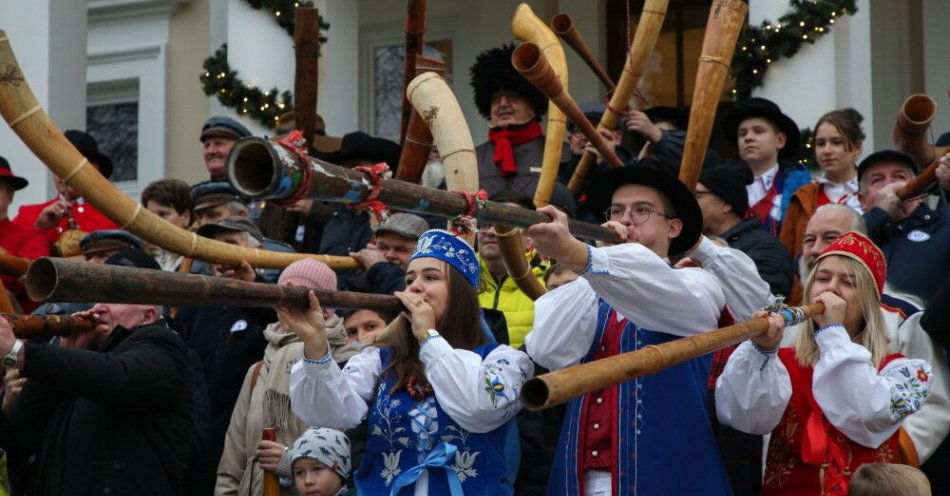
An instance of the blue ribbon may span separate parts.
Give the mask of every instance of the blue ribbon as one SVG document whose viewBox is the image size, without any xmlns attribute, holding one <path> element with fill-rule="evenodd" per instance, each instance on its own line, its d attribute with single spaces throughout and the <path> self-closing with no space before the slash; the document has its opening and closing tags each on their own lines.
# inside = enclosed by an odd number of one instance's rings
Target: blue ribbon
<svg viewBox="0 0 950 496">
<path fill-rule="evenodd" d="M 391 489 L 390 496 L 396 496 L 402 488 L 414 484 L 422 474 L 422 471 L 428 468 L 441 468 L 445 470 L 451 496 L 463 496 L 461 483 L 455 470 L 447 464 L 453 459 L 457 451 L 456 446 L 442 442 L 431 451 L 420 465 L 411 468 L 399 475 L 395 480 Z"/>
</svg>

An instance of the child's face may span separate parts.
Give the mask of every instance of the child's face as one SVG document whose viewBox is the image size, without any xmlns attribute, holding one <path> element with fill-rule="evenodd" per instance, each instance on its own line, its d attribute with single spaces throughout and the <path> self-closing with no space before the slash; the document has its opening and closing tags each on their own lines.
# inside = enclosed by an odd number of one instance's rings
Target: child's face
<svg viewBox="0 0 950 496">
<path fill-rule="evenodd" d="M 342 481 L 340 476 L 333 470 L 329 467 L 311 458 L 301 458 L 293 463 L 293 473 L 295 486 L 298 493 L 302 496 L 334 496 L 342 488 Z"/>
</svg>

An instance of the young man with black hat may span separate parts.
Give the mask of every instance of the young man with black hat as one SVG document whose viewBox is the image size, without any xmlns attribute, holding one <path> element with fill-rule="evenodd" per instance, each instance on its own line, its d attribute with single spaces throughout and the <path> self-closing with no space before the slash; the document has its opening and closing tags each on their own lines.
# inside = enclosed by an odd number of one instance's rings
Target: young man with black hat
<svg viewBox="0 0 950 496">
<path fill-rule="evenodd" d="M 534 327 L 524 340 L 530 357 L 545 368 L 558 369 L 611 356 L 717 328 L 725 301 L 722 289 L 714 276 L 698 268 L 673 269 L 667 258 L 689 252 L 701 237 L 702 214 L 692 193 L 673 176 L 645 167 L 627 167 L 612 170 L 595 180 L 588 194 L 591 203 L 604 212 L 610 226 L 622 240 L 621 244 L 597 248 L 586 245 L 569 234 L 567 216 L 550 205 L 539 210 L 551 216 L 553 222 L 538 224 L 527 229 L 538 251 L 582 276 L 548 293 L 536 300 Z M 731 493 L 709 418 L 706 395 L 712 356 L 706 355 L 668 368 L 656 374 L 635 379 L 576 398 L 569 403 L 548 490 L 549 495 L 578 494 L 582 487 L 587 494 L 693 494 L 726 495 Z"/>
<path fill-rule="evenodd" d="M 14 223 L 30 228 L 35 227 L 41 230 L 50 244 L 55 243 L 65 231 L 74 228 L 87 233 L 102 229 L 116 229 L 120 227 L 86 202 L 74 189 L 63 182 L 59 177 L 54 175 L 54 181 L 58 196 L 44 203 L 21 206 Z M 94 167 L 107 179 L 112 175 L 114 166 L 111 158 L 100 151 L 96 140 L 90 134 L 77 130 L 67 130 L 63 134 Z"/>
<path fill-rule="evenodd" d="M 907 292 L 928 303 L 940 285 L 950 274 L 950 205 L 945 204 L 936 210 L 930 208 L 924 200 L 917 198 L 902 202 L 897 196 L 896 191 L 919 172 L 916 160 L 905 153 L 893 150 L 882 150 L 869 155 L 858 165 L 859 194 L 869 237 L 884 252 L 888 265 L 887 282 L 899 290 Z M 938 159 L 948 167 L 950 160 L 950 153 Z"/>
<path fill-rule="evenodd" d="M 747 188 L 749 209 L 747 217 L 755 217 L 772 236 L 778 236 L 789 200 L 797 189 L 811 181 L 810 175 L 804 166 L 794 161 L 800 140 L 800 131 L 794 121 L 773 102 L 764 98 L 753 97 L 727 115 L 723 122 L 727 136 L 736 137 L 740 156 L 752 169 L 754 180 Z"/>
<path fill-rule="evenodd" d="M 533 197 L 536 189 L 543 157 L 544 137 L 540 122 L 547 109 L 548 102 L 544 95 L 514 69 L 510 62 L 515 46 L 509 43 L 498 47 L 489 49 L 479 54 L 470 70 L 470 83 L 474 91 L 474 99 L 479 112 L 490 124 L 489 141 L 481 144 L 475 148 L 479 172 L 479 185 L 490 195 L 505 191 L 510 191 L 523 196 Z M 570 158 L 567 147 L 563 147 L 560 162 L 565 162 Z"/>
<path fill-rule="evenodd" d="M 212 181 L 226 181 L 226 159 L 232 147 L 238 139 L 251 136 L 251 132 L 243 125 L 234 119 L 224 116 L 212 116 L 203 125 L 199 139 L 203 147 L 203 157 L 207 170 Z"/>
<path fill-rule="evenodd" d="M 9 322 L 0 318 L 0 351 L 5 367 L 19 369 L 18 395 L 4 419 L 22 449 L 10 452 L 39 453 L 32 465 L 37 472 L 33 487 L 21 487 L 22 493 L 45 495 L 78 494 L 134 494 L 179 495 L 183 488 L 183 477 L 191 450 L 195 377 L 186 345 L 162 320 L 160 309 L 153 305 L 99 303 L 89 310 L 74 315 L 92 320 L 94 329 L 50 343 L 25 342 L 15 338 Z M 107 263 L 159 270 L 157 262 L 142 251 L 131 250 L 114 255 Z"/>
<path fill-rule="evenodd" d="M 722 238 L 731 247 L 742 251 L 752 259 L 762 279 L 768 283 L 771 293 L 789 297 L 794 275 L 794 268 L 788 253 L 779 241 L 763 230 L 757 219 L 744 219 L 748 206 L 747 187 L 753 180 L 752 172 L 744 162 L 737 160 L 715 167 L 703 170 L 694 193 L 703 214 L 703 233 L 708 236 Z M 735 314 L 739 320 L 745 320 L 749 315 Z M 755 310 L 760 309 L 762 305 L 758 305 Z M 737 310 L 730 304 L 733 311 Z"/>
<path fill-rule="evenodd" d="M 24 188 L 28 185 L 28 181 L 22 177 L 14 175 L 7 160 L 0 156 L 0 248 L 10 255 L 33 259 L 49 255 L 49 242 L 36 227 L 11 223 L 8 214 L 9 208 L 14 199 L 15 192 Z M 22 292 L 23 286 L 15 276 L 0 276 L 3 285 L 10 294 L 15 295 L 26 312 L 32 311 L 37 305 Z"/>
</svg>

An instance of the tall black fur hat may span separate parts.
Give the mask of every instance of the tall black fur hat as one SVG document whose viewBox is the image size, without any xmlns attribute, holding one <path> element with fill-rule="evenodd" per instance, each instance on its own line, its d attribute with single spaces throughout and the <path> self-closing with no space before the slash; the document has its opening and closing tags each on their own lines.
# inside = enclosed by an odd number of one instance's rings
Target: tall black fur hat
<svg viewBox="0 0 950 496">
<path fill-rule="evenodd" d="M 539 119 L 546 113 L 548 101 L 541 92 L 515 70 L 511 63 L 511 57 L 515 47 L 512 42 L 501 46 L 489 49 L 479 54 L 470 70 L 470 82 L 474 91 L 474 99 L 480 114 L 486 119 L 490 119 L 490 113 L 492 97 L 497 90 L 507 90 L 521 95 L 529 101 L 533 107 L 536 115 Z"/>
</svg>

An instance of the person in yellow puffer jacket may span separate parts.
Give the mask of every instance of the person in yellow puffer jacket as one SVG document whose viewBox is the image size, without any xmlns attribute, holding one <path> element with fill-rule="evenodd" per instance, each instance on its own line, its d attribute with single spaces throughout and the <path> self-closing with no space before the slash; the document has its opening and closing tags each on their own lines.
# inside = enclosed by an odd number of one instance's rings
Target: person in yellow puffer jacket
<svg viewBox="0 0 950 496">
<path fill-rule="evenodd" d="M 478 297 L 481 307 L 503 312 L 507 325 L 510 346 L 518 350 L 523 344 L 524 336 L 531 331 L 534 318 L 534 302 L 518 288 L 513 278 L 509 277 L 503 261 L 496 237 L 491 227 L 480 227 L 477 234 L 478 257 L 481 269 L 481 278 Z M 525 255 L 535 276 L 541 281 L 548 264 L 542 260 L 534 249 L 529 249 Z"/>
</svg>

